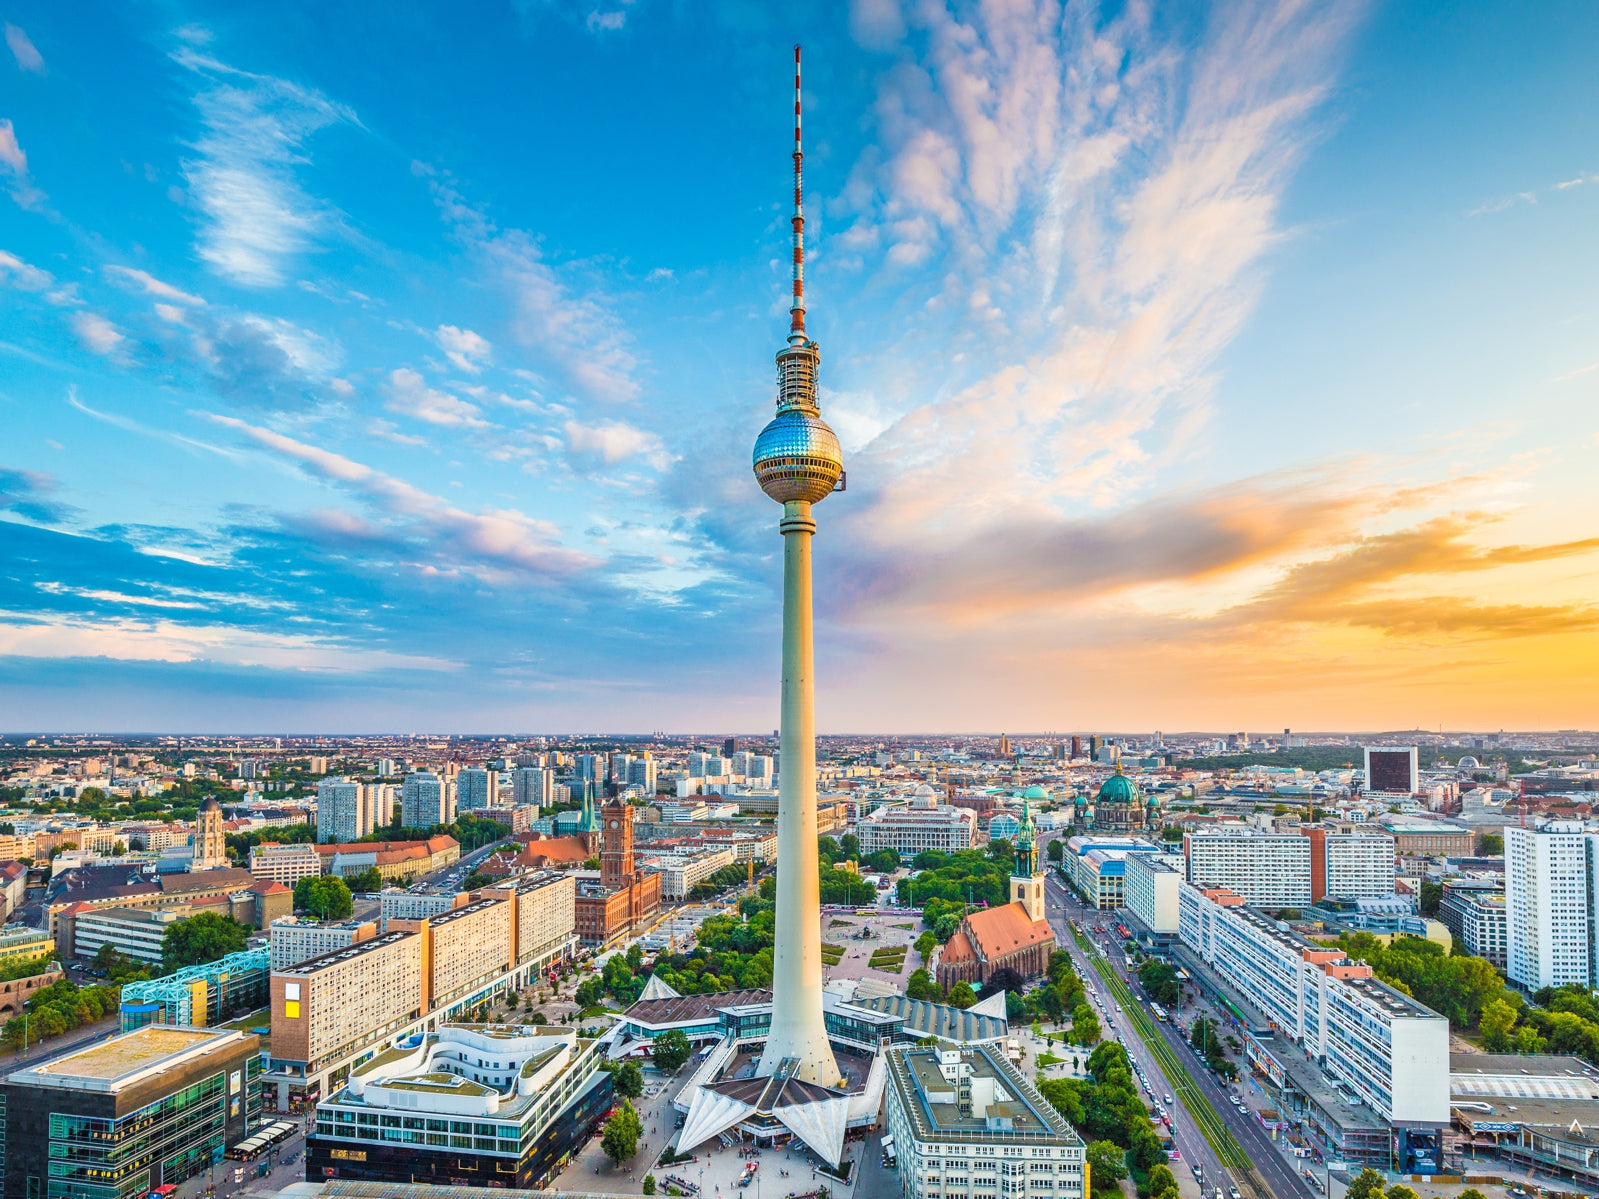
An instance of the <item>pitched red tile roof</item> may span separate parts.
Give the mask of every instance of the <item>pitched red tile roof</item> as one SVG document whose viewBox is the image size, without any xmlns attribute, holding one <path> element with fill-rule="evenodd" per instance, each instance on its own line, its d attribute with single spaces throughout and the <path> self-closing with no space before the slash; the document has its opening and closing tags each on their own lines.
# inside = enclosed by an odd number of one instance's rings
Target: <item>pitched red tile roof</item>
<svg viewBox="0 0 1599 1199">
<path fill-rule="evenodd" d="M 950 964 L 977 961 L 977 956 L 963 928 L 954 933 L 941 952 L 939 958 L 940 964 Z"/>
<path fill-rule="evenodd" d="M 989 960 L 1046 942 L 1053 943 L 1056 938 L 1047 921 L 1032 921 L 1022 903 L 1013 903 L 972 913 L 966 917 L 965 926 L 981 950 L 984 958 Z"/>
</svg>

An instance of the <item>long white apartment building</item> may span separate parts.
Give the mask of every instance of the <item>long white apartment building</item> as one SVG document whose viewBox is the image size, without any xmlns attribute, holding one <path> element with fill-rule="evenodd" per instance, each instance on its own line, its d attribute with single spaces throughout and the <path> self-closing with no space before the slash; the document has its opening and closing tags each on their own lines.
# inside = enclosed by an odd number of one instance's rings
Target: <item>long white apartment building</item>
<svg viewBox="0 0 1599 1199">
<path fill-rule="evenodd" d="M 519 766 L 511 773 L 513 802 L 517 806 L 534 805 L 542 809 L 552 806 L 554 799 L 555 771 L 546 767 L 536 766 Z"/>
<path fill-rule="evenodd" d="M 1599 981 L 1598 923 L 1595 918 L 1595 872 L 1599 849 L 1599 833 L 1588 831 L 1581 822 L 1550 820 L 1535 828 L 1505 827 L 1506 972 L 1511 981 L 1527 991 L 1571 983 L 1593 988 Z"/>
<path fill-rule="evenodd" d="M 935 797 L 918 797 L 910 802 L 880 807 L 857 822 L 856 831 L 863 855 L 889 848 L 893 849 L 903 858 L 911 858 L 926 849 L 949 853 L 971 848 L 976 835 L 976 815 L 972 810 L 940 804 Z"/>
<path fill-rule="evenodd" d="M 1208 830 L 1184 834 L 1183 842 L 1187 881 L 1197 888 L 1223 889 L 1242 896 L 1247 905 L 1272 909 L 1305 907 L 1312 903 L 1312 839 L 1297 833 L 1269 833 L 1252 828 Z"/>
<path fill-rule="evenodd" d="M 379 918 L 380 930 L 386 932 L 391 920 L 420 920 L 452 911 L 457 904 L 457 892 L 450 890 L 415 890 L 388 888 L 379 893 Z"/>
<path fill-rule="evenodd" d="M 1342 950 L 1310 942 L 1280 927 L 1276 921 L 1247 907 L 1238 894 L 1183 885 L 1179 893 L 1179 922 L 1182 945 L 1249 1002 L 1332 1079 L 1388 1123 L 1418 1129 L 1447 1127 L 1449 1120 L 1449 1030 L 1446 1018 L 1374 978 L 1370 966 L 1347 958 Z"/>
<path fill-rule="evenodd" d="M 894 1046 L 885 1051 L 888 1076 L 884 1147 L 897 1157 L 900 1194 L 909 1199 L 1086 1199 L 1089 1189 L 1086 1148 L 1080 1135 L 1010 1062 L 998 1046 L 983 1045 L 967 1048 Z"/>
</svg>

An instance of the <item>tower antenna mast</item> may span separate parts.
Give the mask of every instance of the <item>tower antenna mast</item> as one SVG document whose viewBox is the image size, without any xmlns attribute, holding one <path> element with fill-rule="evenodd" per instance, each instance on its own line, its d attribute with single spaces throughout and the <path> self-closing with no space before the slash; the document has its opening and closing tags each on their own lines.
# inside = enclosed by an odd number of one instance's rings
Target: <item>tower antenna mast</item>
<svg viewBox="0 0 1599 1199">
<path fill-rule="evenodd" d="M 792 287 L 790 344 L 802 344 L 806 339 L 804 297 L 804 243 L 801 48 L 798 43 L 794 47 L 794 147 L 792 152 L 793 172 L 792 254 Z"/>
</svg>

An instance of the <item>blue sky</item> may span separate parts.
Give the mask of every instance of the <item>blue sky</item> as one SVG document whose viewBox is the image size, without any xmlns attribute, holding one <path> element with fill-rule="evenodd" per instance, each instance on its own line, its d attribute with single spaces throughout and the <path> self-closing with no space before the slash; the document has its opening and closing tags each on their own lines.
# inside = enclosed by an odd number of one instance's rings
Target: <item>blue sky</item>
<svg viewBox="0 0 1599 1199">
<path fill-rule="evenodd" d="M 779 538 L 747 465 L 750 444 L 771 410 L 772 357 L 785 330 L 788 46 L 805 43 L 810 326 L 823 348 L 824 410 L 847 446 L 850 490 L 818 508 L 819 726 L 831 730 L 1595 726 L 1599 304 L 1593 288 L 1599 191 L 1598 13 L 1586 5 L 1183 5 L 519 2 L 475 5 L 105 5 L 92 22 L 43 3 L 7 7 L 0 112 L 0 724 L 15 729 L 769 730 L 776 721 Z"/>
</svg>

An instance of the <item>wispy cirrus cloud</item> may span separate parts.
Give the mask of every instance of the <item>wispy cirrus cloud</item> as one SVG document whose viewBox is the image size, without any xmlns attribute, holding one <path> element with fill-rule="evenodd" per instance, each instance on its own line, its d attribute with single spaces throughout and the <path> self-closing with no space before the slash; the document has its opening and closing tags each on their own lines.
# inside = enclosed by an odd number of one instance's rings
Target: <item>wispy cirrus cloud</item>
<svg viewBox="0 0 1599 1199">
<path fill-rule="evenodd" d="M 547 262 L 535 238 L 522 230 L 498 228 L 482 210 L 471 205 L 449 179 L 423 163 L 413 163 L 413 173 L 428 179 L 435 202 L 456 236 L 481 262 L 512 302 L 511 329 L 519 345 L 536 360 L 545 360 L 580 396 L 607 402 L 633 400 L 641 390 L 633 374 L 637 365 L 629 336 L 596 281 L 580 282 L 570 270 L 558 269 Z"/>
<path fill-rule="evenodd" d="M 496 578 L 518 575 L 560 580 L 598 567 L 598 559 L 561 544 L 561 531 L 553 523 L 533 518 L 515 509 L 493 509 L 470 513 L 405 481 L 344 456 L 231 417 L 205 413 L 208 420 L 235 431 L 259 447 L 300 466 L 306 473 L 356 496 L 368 504 L 377 519 L 375 523 L 338 510 L 324 510 L 297 520 L 307 528 L 355 543 L 387 543 L 418 569 L 476 572 Z"/>
<path fill-rule="evenodd" d="M 26 72 L 37 74 L 45 74 L 45 63 L 42 56 L 24 30 L 17 26 L 7 22 L 4 28 L 5 40 L 19 68 Z"/>
<path fill-rule="evenodd" d="M 257 288 L 281 285 L 294 258 L 317 249 L 338 218 L 326 204 L 310 195 L 299 182 L 298 169 L 309 162 L 306 144 L 313 134 L 334 124 L 357 122 L 354 112 L 317 91 L 282 79 L 238 70 L 196 49 L 193 37 L 171 56 L 203 82 L 194 97 L 202 129 L 182 167 L 193 198 L 203 215 L 199 235 L 198 255 L 218 274 L 232 282 Z"/>
<path fill-rule="evenodd" d="M 151 275 L 144 270 L 116 265 L 107 265 L 104 269 L 105 273 L 141 290 L 144 294 L 175 303 L 194 306 L 203 306 L 207 303 L 203 298 L 183 291 Z"/>
<path fill-rule="evenodd" d="M 107 356 L 115 354 L 125 343 L 126 337 L 112 321 L 100 314 L 86 310 L 74 313 L 70 319 L 70 324 L 81 343 L 96 354 Z"/>
</svg>

